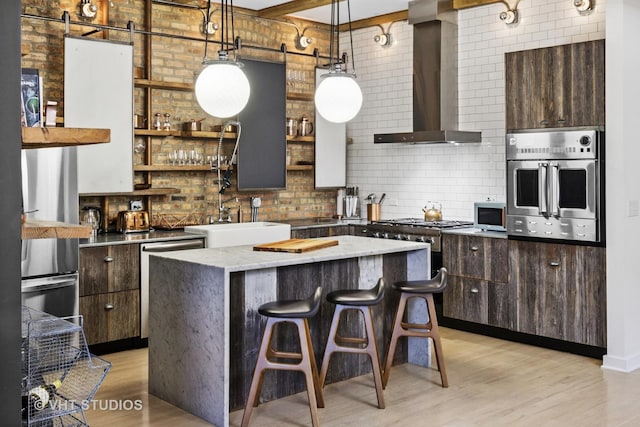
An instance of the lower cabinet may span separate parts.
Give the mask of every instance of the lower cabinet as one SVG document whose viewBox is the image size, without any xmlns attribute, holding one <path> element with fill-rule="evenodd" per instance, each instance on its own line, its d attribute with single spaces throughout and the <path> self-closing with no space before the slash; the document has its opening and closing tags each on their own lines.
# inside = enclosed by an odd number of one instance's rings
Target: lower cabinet
<svg viewBox="0 0 640 427">
<path fill-rule="evenodd" d="M 80 312 L 84 318 L 84 328 L 87 341 L 90 345 L 140 336 L 139 306 L 140 307 L 139 291 L 122 291 L 111 293 L 86 296 L 80 298 Z"/>
<path fill-rule="evenodd" d="M 443 315 L 447 317 L 482 324 L 511 329 L 515 326 L 515 293 L 508 283 L 508 241 L 504 239 L 469 235 L 444 234 L 442 241 L 443 265 L 449 272 L 448 284 L 443 296 Z"/>
<path fill-rule="evenodd" d="M 500 239 L 487 237 L 444 234 L 443 239 L 443 264 L 450 271 L 448 285 L 443 294 L 443 315 L 449 318 L 502 328 L 523 333 L 602 348 L 606 348 L 606 269 L 605 248 L 597 247 Z"/>
<path fill-rule="evenodd" d="M 327 225 L 329 226 L 303 228 L 294 230 L 291 231 L 291 238 L 299 239 L 308 238 L 313 238 L 328 237 L 342 235 L 349 235 L 349 225 Z"/>
<path fill-rule="evenodd" d="M 120 244 L 107 246 L 85 247 L 80 249 L 80 273 L 79 286 L 80 290 L 79 313 L 83 315 L 85 336 L 89 345 L 103 343 L 128 338 L 140 337 L 140 288 L 139 258 L 140 249 L 139 244 Z"/>
<path fill-rule="evenodd" d="M 600 347 L 606 347 L 606 267 L 605 248 L 585 246 L 517 241 L 511 241 L 509 262 L 510 276 L 510 283 L 518 289 L 518 308 L 517 331 L 531 334 Z"/>
</svg>

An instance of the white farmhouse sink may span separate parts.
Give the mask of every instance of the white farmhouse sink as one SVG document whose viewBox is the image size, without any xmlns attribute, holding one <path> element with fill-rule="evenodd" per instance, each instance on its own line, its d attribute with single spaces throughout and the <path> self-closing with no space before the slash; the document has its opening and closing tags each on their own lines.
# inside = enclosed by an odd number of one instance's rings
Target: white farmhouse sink
<svg viewBox="0 0 640 427">
<path fill-rule="evenodd" d="M 276 223 L 270 222 L 249 222 L 245 223 L 227 223 L 203 225 L 191 226 L 185 226 L 185 232 L 201 234 L 205 234 L 207 238 L 207 248 L 214 248 L 247 245 L 266 243 L 290 239 L 291 233 L 289 224 Z"/>
</svg>

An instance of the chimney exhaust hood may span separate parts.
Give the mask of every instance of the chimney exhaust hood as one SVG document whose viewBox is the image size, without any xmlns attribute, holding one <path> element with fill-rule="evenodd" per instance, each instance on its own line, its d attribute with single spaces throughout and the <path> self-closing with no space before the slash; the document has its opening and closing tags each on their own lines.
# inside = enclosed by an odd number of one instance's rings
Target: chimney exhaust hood
<svg viewBox="0 0 640 427">
<path fill-rule="evenodd" d="M 414 26 L 413 66 L 413 132 L 374 134 L 374 143 L 420 143 L 424 144 L 447 143 L 481 143 L 481 132 L 458 131 L 458 105 L 457 16 L 457 11 L 452 8 L 452 0 L 418 0 L 409 2 L 408 13 L 409 23 Z"/>
</svg>

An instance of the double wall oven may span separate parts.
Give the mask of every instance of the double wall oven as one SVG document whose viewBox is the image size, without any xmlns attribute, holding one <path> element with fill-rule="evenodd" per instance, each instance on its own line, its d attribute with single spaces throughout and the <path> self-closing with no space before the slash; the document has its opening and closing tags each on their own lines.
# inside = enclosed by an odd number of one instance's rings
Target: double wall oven
<svg viewBox="0 0 640 427">
<path fill-rule="evenodd" d="M 506 137 L 507 183 L 507 232 L 510 237 L 520 238 L 564 240 L 603 245 L 605 240 L 604 222 L 604 132 L 596 127 L 575 129 L 557 129 L 542 131 L 525 131 L 509 133 Z"/>
</svg>

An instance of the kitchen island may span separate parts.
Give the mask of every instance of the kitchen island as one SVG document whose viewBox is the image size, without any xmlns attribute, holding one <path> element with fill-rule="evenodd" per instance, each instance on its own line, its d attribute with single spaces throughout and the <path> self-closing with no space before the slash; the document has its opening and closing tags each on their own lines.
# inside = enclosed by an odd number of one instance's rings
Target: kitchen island
<svg viewBox="0 0 640 427">
<path fill-rule="evenodd" d="M 375 307 L 374 313 L 380 358 L 384 358 L 398 297 L 388 286 L 395 281 L 427 278 L 430 270 L 430 245 L 423 243 L 368 238 L 356 236 L 336 236 L 339 245 L 304 253 L 290 253 L 254 251 L 252 246 L 201 249 L 159 254 L 150 256 L 149 393 L 219 426 L 229 426 L 229 410 L 240 409 L 245 402 L 261 338 L 263 321 L 256 308 L 267 301 L 307 298 L 317 286 L 323 286 L 324 294 L 341 288 L 372 288 L 379 277 L 384 277 L 388 287 L 384 301 Z M 304 391 L 304 378 L 296 372 L 270 372 L 266 374 L 261 400 L 269 400 Z M 324 300 L 320 312 L 309 321 L 317 362 L 321 361 L 334 307 Z M 364 357 L 352 356 L 343 359 L 336 357 L 327 376 L 327 382 L 335 382 L 369 372 L 370 364 Z M 429 340 L 416 340 L 404 345 L 396 354 L 395 363 L 408 362 L 430 366 Z M 279 341 L 279 346 L 293 345 L 290 350 L 298 348 L 293 333 L 285 328 L 283 332 L 289 334 Z M 360 331 L 360 318 L 353 316 L 348 323 L 352 333 Z M 415 316 L 424 316 L 416 307 Z"/>
</svg>

